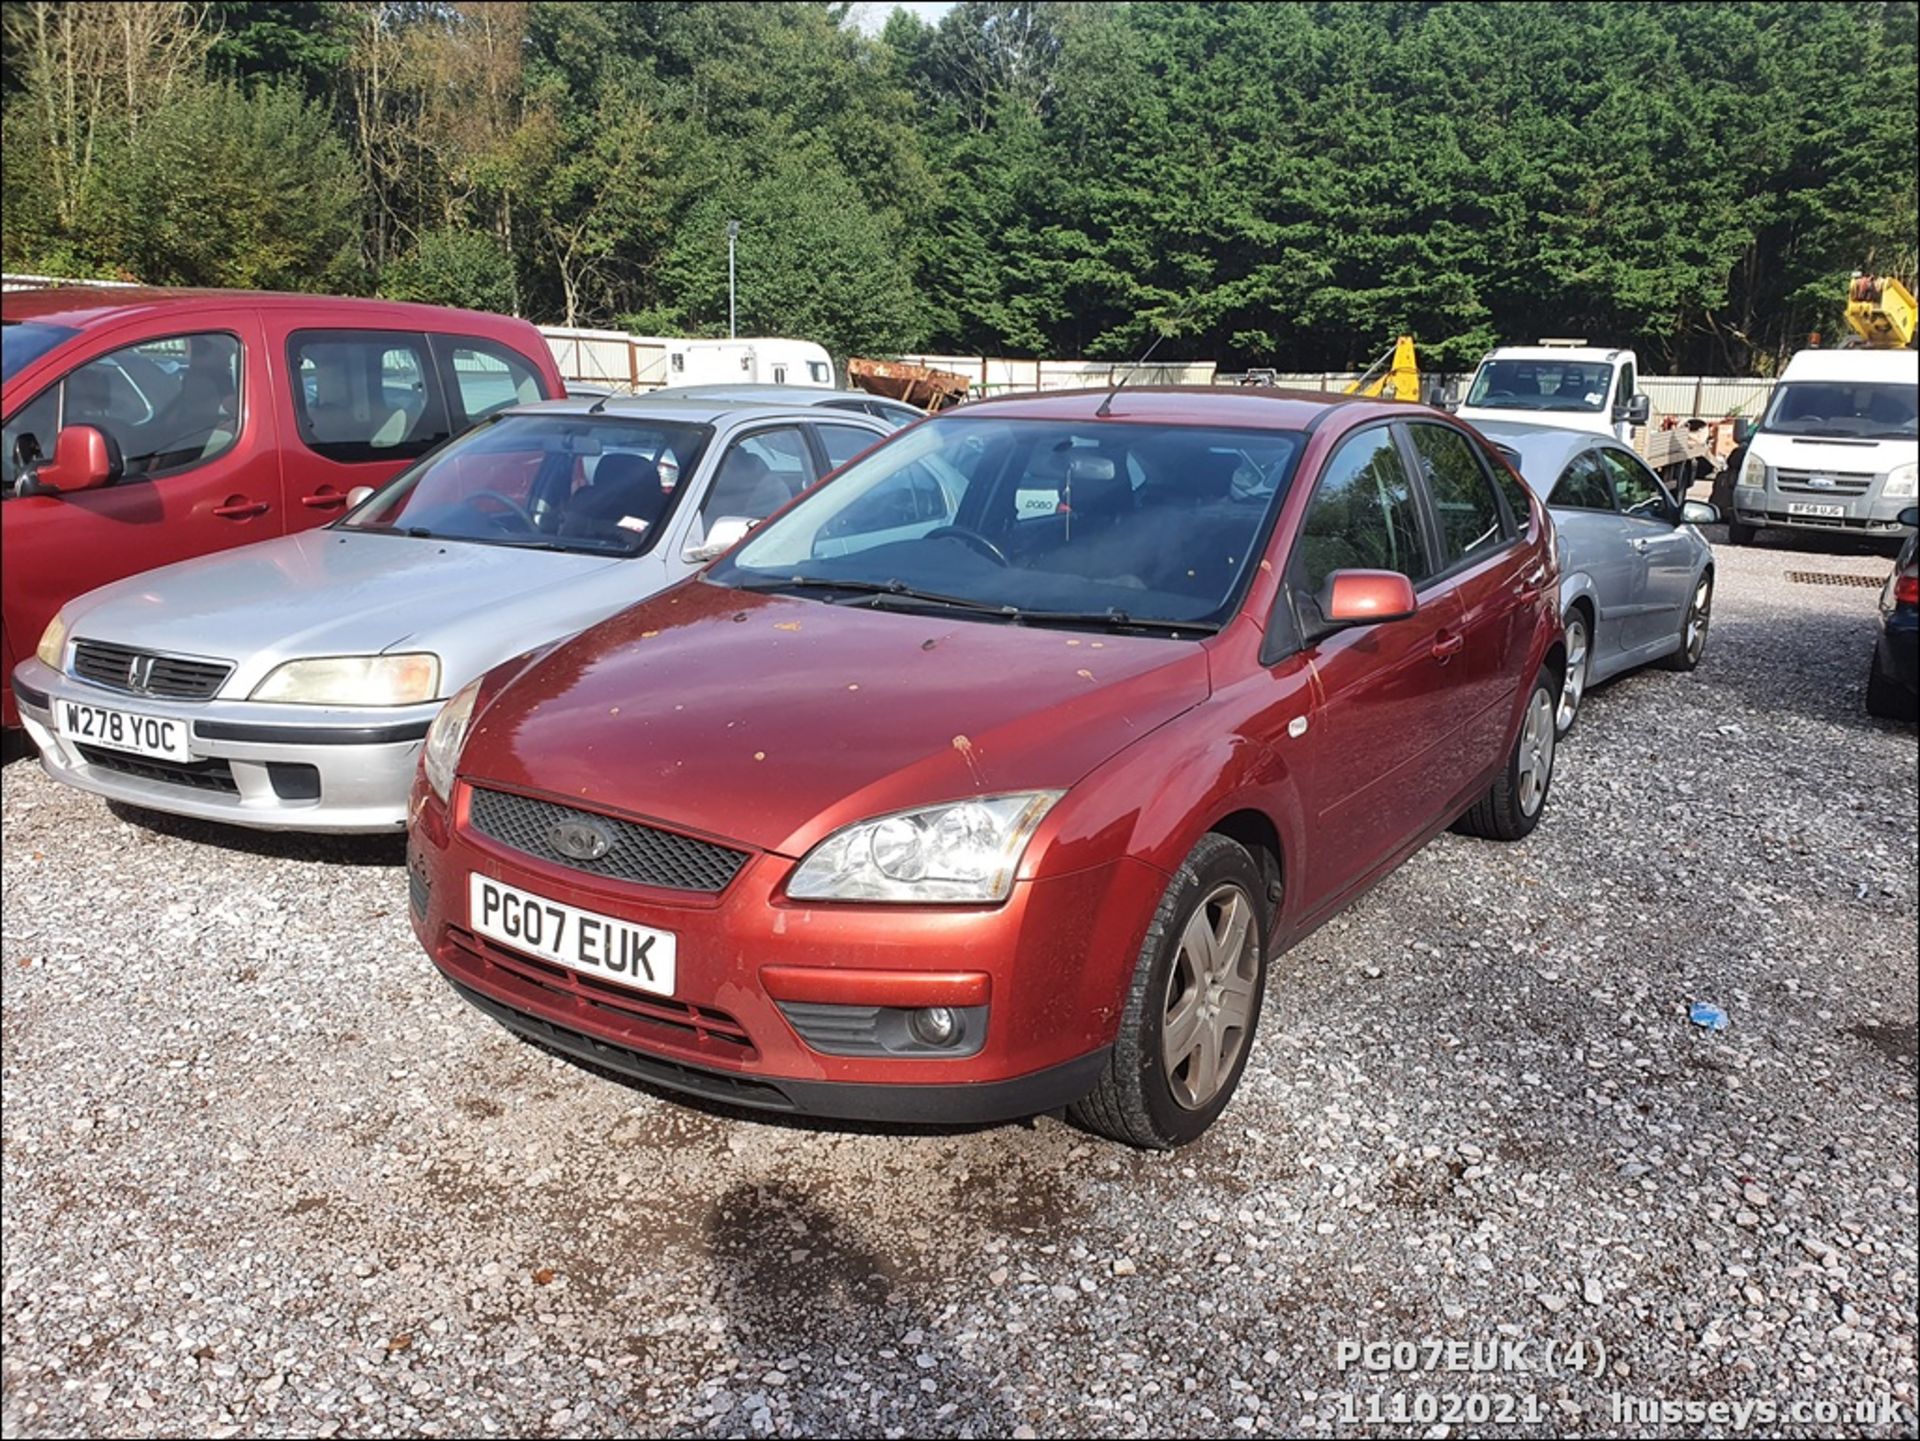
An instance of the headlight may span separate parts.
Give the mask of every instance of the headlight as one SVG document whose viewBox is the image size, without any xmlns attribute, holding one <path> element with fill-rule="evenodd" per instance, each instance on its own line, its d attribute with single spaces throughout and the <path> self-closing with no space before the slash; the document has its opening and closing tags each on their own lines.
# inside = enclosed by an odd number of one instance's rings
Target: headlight
<svg viewBox="0 0 1920 1441">
<path fill-rule="evenodd" d="M 424 770 L 431 789 L 444 804 L 448 800 L 456 766 L 463 748 L 481 682 L 477 677 L 453 696 L 441 710 L 430 726 L 425 743 Z"/>
<path fill-rule="evenodd" d="M 1920 463 L 1911 462 L 1894 468 L 1889 474 L 1882 490 L 1882 497 L 1887 499 L 1902 498 L 1914 498 L 1920 486 Z"/>
<path fill-rule="evenodd" d="M 67 631 L 67 622 L 64 612 L 59 612 L 47 625 L 39 641 L 36 654 L 38 659 L 48 667 L 57 670 L 61 668 Z"/>
<path fill-rule="evenodd" d="M 1736 478 L 1736 487 L 1759 489 L 1765 489 L 1767 466 L 1756 456 L 1750 452 L 1743 460 L 1740 472 Z"/>
<path fill-rule="evenodd" d="M 786 890 L 795 899 L 913 902 L 999 902 L 1008 896 L 1021 856 L 1035 829 L 1064 792 L 1047 791 L 980 798 L 887 815 L 844 827 L 813 848 L 797 869 Z"/>
<path fill-rule="evenodd" d="M 291 661 L 278 666 L 252 692 L 250 700 L 302 704 L 356 706 L 399 706 L 432 700 L 439 687 L 440 659 L 430 652 L 386 655 L 318 658 Z"/>
</svg>

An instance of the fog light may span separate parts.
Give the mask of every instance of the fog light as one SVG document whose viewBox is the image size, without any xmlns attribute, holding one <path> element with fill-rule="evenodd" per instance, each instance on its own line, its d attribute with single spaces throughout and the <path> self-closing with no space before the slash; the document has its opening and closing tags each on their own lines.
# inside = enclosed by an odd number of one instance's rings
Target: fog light
<svg viewBox="0 0 1920 1441">
<path fill-rule="evenodd" d="M 929 1007 L 913 1011 L 909 1018 L 909 1029 L 915 1039 L 925 1045 L 943 1047 L 953 1043 L 959 1032 L 959 1021 L 953 1010 L 947 1007 Z"/>
</svg>

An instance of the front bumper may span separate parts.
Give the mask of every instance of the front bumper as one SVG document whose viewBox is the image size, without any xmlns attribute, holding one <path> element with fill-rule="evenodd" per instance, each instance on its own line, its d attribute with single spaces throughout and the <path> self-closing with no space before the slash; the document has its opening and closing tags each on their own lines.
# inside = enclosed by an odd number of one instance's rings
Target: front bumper
<svg viewBox="0 0 1920 1441">
<path fill-rule="evenodd" d="M 1916 503 L 1912 497 L 1889 499 L 1880 497 L 1878 485 L 1864 494 L 1820 493 L 1815 491 L 1784 493 L 1772 485 L 1765 489 L 1740 486 L 1734 488 L 1732 514 L 1726 518 L 1748 525 L 1768 528 L 1834 531 L 1869 536 L 1898 536 L 1906 533 L 1897 519 L 1902 510 Z M 1814 516 L 1792 513 L 1788 507 L 1794 504 L 1836 506 L 1842 513 L 1837 516 Z"/>
<path fill-rule="evenodd" d="M 408 794 L 424 736 L 441 702 L 412 707 L 352 709 L 260 704 L 243 701 L 171 702 L 94 685 L 29 659 L 15 668 L 12 686 L 23 726 L 35 744 L 45 773 L 64 784 L 128 804 L 204 820 L 263 829 L 325 832 L 394 832 L 404 827 Z M 62 700 L 186 722 L 192 763 L 184 766 L 76 743 L 55 720 Z"/>
<path fill-rule="evenodd" d="M 1056 1108 L 1085 1096 L 1105 1068 L 1138 949 L 1168 878 L 1145 863 L 1124 859 L 1066 875 L 1016 883 L 1012 897 L 999 906 L 912 906 L 789 902 L 782 889 L 796 862 L 778 854 L 755 851 L 719 893 L 676 891 L 613 880 L 520 852 L 475 831 L 467 821 L 467 787 L 456 786 L 454 814 L 418 787 L 408 855 L 411 923 L 430 957 L 462 997 L 518 1034 L 641 1081 L 731 1104 L 773 1111 L 888 1122 L 991 1123 Z M 556 902 L 673 933 L 678 954 L 675 993 L 657 997 L 536 959 L 478 935 L 468 917 L 469 876 L 474 872 Z M 844 1054 L 825 1049 L 804 1012 L 835 1004 L 855 1010 L 875 1001 L 877 983 L 923 999 L 881 1004 L 968 1005 L 984 1000 L 984 1036 L 968 1051 Z"/>
</svg>

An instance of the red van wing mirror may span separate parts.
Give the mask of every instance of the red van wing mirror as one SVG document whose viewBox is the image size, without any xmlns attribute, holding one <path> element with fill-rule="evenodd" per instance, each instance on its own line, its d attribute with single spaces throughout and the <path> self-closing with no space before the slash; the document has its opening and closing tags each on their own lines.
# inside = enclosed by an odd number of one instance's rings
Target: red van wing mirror
<svg viewBox="0 0 1920 1441">
<path fill-rule="evenodd" d="M 39 492 L 60 494 L 84 491 L 106 486 L 121 477 L 123 464 L 120 448 L 112 437 L 92 425 L 71 425 L 60 430 L 55 441 L 53 456 L 36 462 L 33 472 L 33 488 Z"/>
<path fill-rule="evenodd" d="M 1317 598 L 1318 606 L 1324 619 L 1332 626 L 1366 625 L 1407 618 L 1416 612 L 1418 604 L 1411 582 L 1405 575 L 1393 571 L 1352 569 L 1337 571 L 1328 576 Z"/>
</svg>

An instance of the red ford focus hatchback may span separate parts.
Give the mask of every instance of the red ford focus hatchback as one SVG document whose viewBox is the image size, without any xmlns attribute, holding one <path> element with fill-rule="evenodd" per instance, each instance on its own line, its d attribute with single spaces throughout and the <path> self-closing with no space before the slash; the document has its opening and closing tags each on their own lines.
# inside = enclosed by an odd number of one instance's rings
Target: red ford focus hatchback
<svg viewBox="0 0 1920 1441">
<path fill-rule="evenodd" d="M 1169 389 L 1036 395 L 976 404 L 905 430 L 769 521 L 703 575 L 551 649 L 502 666 L 449 701 L 431 733 L 416 788 L 409 860 L 413 924 L 435 962 L 465 998 L 521 1035 L 657 1085 L 755 1108 L 896 1121 L 987 1121 L 1067 1106 L 1084 1125 L 1142 1147 L 1172 1147 L 1197 1137 L 1227 1106 L 1251 1051 L 1269 963 L 1448 825 L 1503 840 L 1528 834 L 1548 797 L 1562 659 L 1550 520 L 1519 481 L 1468 428 L 1426 408 L 1265 392 Z"/>
</svg>

